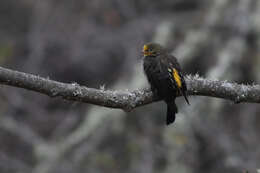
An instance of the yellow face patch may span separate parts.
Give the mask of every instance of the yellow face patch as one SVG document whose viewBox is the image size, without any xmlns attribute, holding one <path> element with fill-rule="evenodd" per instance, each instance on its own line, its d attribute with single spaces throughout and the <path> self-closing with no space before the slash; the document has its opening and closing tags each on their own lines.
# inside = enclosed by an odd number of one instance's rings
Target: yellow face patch
<svg viewBox="0 0 260 173">
<path fill-rule="evenodd" d="M 143 49 L 144 53 L 146 51 L 148 51 L 148 46 L 146 45 L 143 46 Z"/>
<path fill-rule="evenodd" d="M 178 73 L 178 72 L 174 67 L 172 72 L 174 79 L 176 82 L 178 87 L 181 88 L 182 87 L 181 78 Z"/>
<path fill-rule="evenodd" d="M 144 56 L 149 56 L 150 54 L 149 49 L 147 45 L 144 45 L 143 48 L 143 52 Z"/>
</svg>

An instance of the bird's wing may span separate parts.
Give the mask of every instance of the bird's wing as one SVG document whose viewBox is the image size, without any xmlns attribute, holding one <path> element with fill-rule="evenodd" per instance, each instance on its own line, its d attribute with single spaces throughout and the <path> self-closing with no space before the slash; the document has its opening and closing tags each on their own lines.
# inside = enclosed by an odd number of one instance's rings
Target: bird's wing
<svg viewBox="0 0 260 173">
<path fill-rule="evenodd" d="M 170 76 L 168 76 L 173 85 L 175 86 L 184 97 L 187 103 L 189 104 L 189 102 L 187 96 L 187 88 L 186 83 L 183 76 L 181 68 L 175 57 L 171 55 L 169 55 L 169 56 L 164 64 L 167 66 L 168 74 Z"/>
</svg>

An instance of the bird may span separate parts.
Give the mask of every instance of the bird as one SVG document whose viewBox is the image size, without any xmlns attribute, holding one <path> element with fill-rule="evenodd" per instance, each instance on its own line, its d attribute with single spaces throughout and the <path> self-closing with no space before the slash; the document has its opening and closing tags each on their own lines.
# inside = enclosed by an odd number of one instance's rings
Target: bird
<svg viewBox="0 0 260 173">
<path fill-rule="evenodd" d="M 179 113 L 175 100 L 178 93 L 183 95 L 188 105 L 190 105 L 187 95 L 187 88 L 182 71 L 181 67 L 177 60 L 174 56 L 170 54 L 170 52 L 158 43 L 148 43 L 144 44 L 142 52 L 143 54 L 143 69 L 146 76 L 151 87 L 152 92 L 159 96 L 163 100 L 166 102 L 167 106 L 166 124 L 168 125 L 175 122 L 175 114 Z"/>
</svg>

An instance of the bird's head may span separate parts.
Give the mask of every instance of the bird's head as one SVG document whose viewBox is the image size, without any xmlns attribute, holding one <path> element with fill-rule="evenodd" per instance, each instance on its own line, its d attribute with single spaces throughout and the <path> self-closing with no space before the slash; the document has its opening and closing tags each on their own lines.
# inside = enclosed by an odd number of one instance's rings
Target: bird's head
<svg viewBox="0 0 260 173">
<path fill-rule="evenodd" d="M 143 52 L 142 50 L 144 57 L 150 56 L 152 57 L 162 54 L 164 52 L 164 48 L 159 44 L 155 43 L 148 43 L 144 45 L 143 48 Z"/>
</svg>

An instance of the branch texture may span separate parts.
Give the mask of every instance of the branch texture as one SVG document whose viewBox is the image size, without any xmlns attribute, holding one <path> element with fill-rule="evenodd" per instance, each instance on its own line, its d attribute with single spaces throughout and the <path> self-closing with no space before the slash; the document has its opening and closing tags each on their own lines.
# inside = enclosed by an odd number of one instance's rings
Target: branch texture
<svg viewBox="0 0 260 173">
<path fill-rule="evenodd" d="M 136 90 L 130 92 L 128 91 L 115 91 L 100 89 L 88 88 L 84 86 L 81 86 L 76 83 L 64 83 L 55 81 L 37 76 L 0 67 L 0 84 L 8 85 L 12 86 L 26 89 L 41 93 L 47 95 L 51 97 L 61 97 L 68 100 L 83 102 L 107 107 L 116 108 L 120 108 L 126 110 L 130 110 L 136 107 L 151 103 L 155 101 L 159 101 L 160 99 L 152 93 L 149 88 Z M 191 95 L 207 96 L 212 97 L 227 99 L 233 101 L 237 103 L 243 102 L 260 103 L 260 85 L 248 85 L 233 83 L 231 83 L 224 81 L 211 80 L 202 78 L 197 75 L 193 76 L 188 75 L 185 79 L 188 87 L 188 94 Z"/>
</svg>

